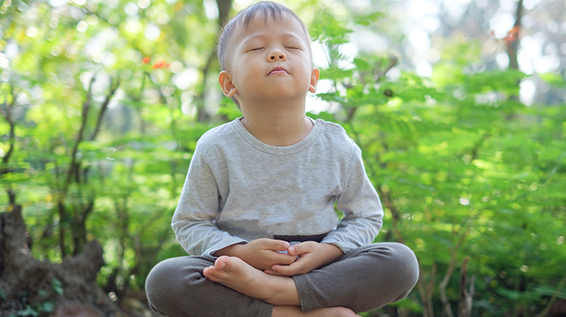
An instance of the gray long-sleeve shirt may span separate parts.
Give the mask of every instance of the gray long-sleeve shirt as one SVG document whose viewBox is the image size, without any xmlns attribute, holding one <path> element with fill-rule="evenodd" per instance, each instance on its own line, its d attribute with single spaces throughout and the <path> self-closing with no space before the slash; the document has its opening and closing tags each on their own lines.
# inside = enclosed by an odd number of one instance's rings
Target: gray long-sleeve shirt
<svg viewBox="0 0 566 317">
<path fill-rule="evenodd" d="M 321 243 L 332 243 L 346 253 L 358 247 L 370 244 L 377 235 L 382 225 L 383 210 L 377 194 L 365 172 L 360 149 L 339 125 L 318 119 L 309 135 L 297 144 L 282 147 L 267 145 L 250 134 L 242 124 L 240 118 L 209 130 L 199 140 L 190 165 L 179 203 L 173 217 L 172 224 L 177 239 L 185 250 L 192 255 L 209 254 L 228 246 L 261 238 L 271 238 L 275 235 L 316 235 L 328 233 Z M 334 203 L 345 215 L 340 222 L 334 208 Z"/>
</svg>

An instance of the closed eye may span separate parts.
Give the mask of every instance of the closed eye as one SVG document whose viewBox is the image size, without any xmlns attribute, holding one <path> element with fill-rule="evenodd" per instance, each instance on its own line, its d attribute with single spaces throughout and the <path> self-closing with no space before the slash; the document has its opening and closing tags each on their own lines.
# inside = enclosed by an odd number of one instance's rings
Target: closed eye
<svg viewBox="0 0 566 317">
<path fill-rule="evenodd" d="M 251 51 L 258 51 L 264 49 L 260 47 L 261 48 L 255 48 L 248 50 Z"/>
<path fill-rule="evenodd" d="M 295 47 L 287 47 L 287 49 L 301 50 L 299 49 L 301 48 Z"/>
</svg>

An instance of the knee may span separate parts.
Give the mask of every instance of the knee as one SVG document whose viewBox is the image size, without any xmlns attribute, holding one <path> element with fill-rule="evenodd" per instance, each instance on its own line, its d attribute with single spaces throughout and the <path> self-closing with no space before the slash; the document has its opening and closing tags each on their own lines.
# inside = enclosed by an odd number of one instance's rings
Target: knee
<svg viewBox="0 0 566 317">
<path fill-rule="evenodd" d="M 188 257 L 182 257 L 180 258 L 174 258 L 165 260 L 159 263 L 151 270 L 146 279 L 146 283 L 145 287 L 148 301 L 151 307 L 157 312 L 166 316 L 173 316 L 178 315 L 173 311 L 176 311 L 175 307 L 179 304 L 179 296 L 188 297 L 191 291 L 190 285 L 192 281 L 204 278 L 196 266 L 190 264 Z"/>
<path fill-rule="evenodd" d="M 399 243 L 391 243 L 389 247 L 393 249 L 392 255 L 392 260 L 397 268 L 397 278 L 401 287 L 404 291 L 400 299 L 399 300 L 407 296 L 416 284 L 419 278 L 419 265 L 416 257 L 414 253 L 410 248 L 403 244 Z"/>
<path fill-rule="evenodd" d="M 365 252 L 367 252 L 378 259 L 380 264 L 380 265 L 374 268 L 382 273 L 387 272 L 385 277 L 389 283 L 396 286 L 396 288 L 399 292 L 396 301 L 400 300 L 407 296 L 416 284 L 419 277 L 419 266 L 415 255 L 413 251 L 405 245 L 400 243 L 391 243 L 385 242 L 383 243 L 379 243 L 368 246 Z"/>
<path fill-rule="evenodd" d="M 145 285 L 147 298 L 151 307 L 159 313 L 165 315 L 161 307 L 167 307 L 167 301 L 169 296 L 165 296 L 178 279 L 174 278 L 179 274 L 175 271 L 179 268 L 176 264 L 177 259 L 168 259 L 159 263 L 151 270 L 146 279 Z"/>
</svg>

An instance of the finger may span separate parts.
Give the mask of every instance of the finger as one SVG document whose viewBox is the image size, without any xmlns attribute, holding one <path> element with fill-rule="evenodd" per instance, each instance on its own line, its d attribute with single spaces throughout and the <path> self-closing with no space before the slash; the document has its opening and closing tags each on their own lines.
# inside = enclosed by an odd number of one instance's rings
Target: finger
<svg viewBox="0 0 566 317">
<path fill-rule="evenodd" d="M 266 269 L 268 270 L 264 270 L 264 273 L 272 275 L 283 276 L 291 276 L 289 275 L 283 274 L 272 270 Z"/>
<path fill-rule="evenodd" d="M 298 267 L 284 266 L 274 266 L 273 265 L 272 270 L 276 275 L 285 276 L 291 276 L 301 274 L 304 272 Z"/>
<path fill-rule="evenodd" d="M 272 267 L 272 271 L 279 273 L 279 274 L 289 276 L 304 273 L 305 265 L 304 261 L 303 261 L 298 260 L 293 263 L 289 265 L 275 265 Z"/>
<path fill-rule="evenodd" d="M 296 244 L 288 248 L 288 253 L 295 256 L 306 253 L 312 252 L 313 248 L 312 243 L 308 242 L 304 242 L 302 243 Z"/>
<path fill-rule="evenodd" d="M 281 240 L 267 239 L 266 238 L 266 243 L 265 245 L 266 249 L 269 249 L 277 251 L 287 251 L 289 247 L 289 242 Z"/>
<path fill-rule="evenodd" d="M 296 256 L 276 252 L 272 252 L 274 253 L 270 254 L 269 259 L 273 263 L 283 264 L 287 264 L 287 265 L 292 263 L 296 260 Z"/>
</svg>

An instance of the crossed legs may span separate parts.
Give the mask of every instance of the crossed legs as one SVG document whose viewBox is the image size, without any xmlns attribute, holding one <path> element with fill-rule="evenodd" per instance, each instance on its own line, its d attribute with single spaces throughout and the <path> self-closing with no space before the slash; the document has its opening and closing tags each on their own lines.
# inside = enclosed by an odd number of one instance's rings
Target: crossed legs
<svg viewBox="0 0 566 317">
<path fill-rule="evenodd" d="M 368 311 L 402 299 L 410 292 L 418 278 L 418 264 L 412 251 L 402 244 L 392 243 L 379 243 L 357 249 L 348 253 L 327 266 L 309 273 L 290 277 L 268 275 L 255 269 L 238 258 L 228 257 L 183 257 L 166 260 L 158 264 L 150 273 L 146 282 L 147 295 L 152 308 L 161 314 L 171 317 L 182 316 L 259 316 L 264 317 L 275 316 L 354 316 L 358 312 Z"/>
<path fill-rule="evenodd" d="M 249 297 L 261 300 L 265 302 L 273 305 L 272 317 L 297 316 L 329 316 L 327 317 L 336 316 L 357 316 L 354 312 L 344 307 L 330 307 L 317 309 L 306 313 L 302 312 L 299 307 L 301 305 L 298 292 L 294 280 L 290 277 L 277 276 L 267 274 L 252 267 L 237 257 L 222 256 L 215 261 L 214 266 L 205 268 L 203 273 L 208 279 L 221 284 Z"/>
</svg>

